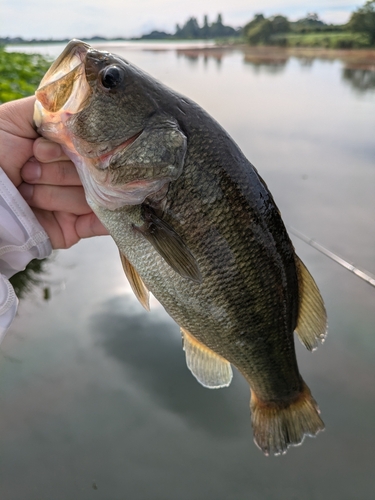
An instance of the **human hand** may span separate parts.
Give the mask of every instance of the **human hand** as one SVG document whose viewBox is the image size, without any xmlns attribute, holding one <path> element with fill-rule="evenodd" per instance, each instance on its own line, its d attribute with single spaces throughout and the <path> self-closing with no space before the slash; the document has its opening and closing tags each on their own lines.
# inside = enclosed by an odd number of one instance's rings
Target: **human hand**
<svg viewBox="0 0 375 500">
<path fill-rule="evenodd" d="M 84 192 L 74 165 L 63 153 L 59 145 L 38 136 L 32 120 L 35 98 L 32 97 L 11 102 L 0 106 L 0 165 L 32 208 L 37 218 L 47 233 L 51 241 L 53 248 L 68 248 L 83 238 L 99 235 L 108 234 L 106 230 L 89 207 L 85 199 Z"/>
<path fill-rule="evenodd" d="M 53 248 L 68 248 L 76 243 L 82 238 L 87 238 L 93 236 L 109 234 L 88 205 L 85 198 L 84 191 L 74 164 L 64 155 L 60 145 L 40 137 L 35 140 L 33 147 L 33 158 L 26 162 L 21 171 L 21 176 L 24 182 L 19 186 L 19 191 L 32 208 L 37 218 L 50 237 Z"/>
<path fill-rule="evenodd" d="M 22 167 L 33 154 L 33 145 L 34 141 L 38 136 L 33 124 L 33 113 L 35 98 L 31 97 L 9 102 L 0 106 L 0 165 L 14 185 L 18 187 L 22 181 L 20 172 Z"/>
</svg>

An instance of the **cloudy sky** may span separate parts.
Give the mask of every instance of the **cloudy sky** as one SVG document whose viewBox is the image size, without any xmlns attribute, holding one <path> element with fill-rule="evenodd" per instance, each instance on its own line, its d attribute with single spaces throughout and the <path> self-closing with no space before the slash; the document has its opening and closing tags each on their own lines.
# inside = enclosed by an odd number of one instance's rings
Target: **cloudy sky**
<svg viewBox="0 0 375 500">
<path fill-rule="evenodd" d="M 251 19 L 255 13 L 261 12 L 266 15 L 283 14 L 294 20 L 304 16 L 308 12 L 316 12 L 325 22 L 342 23 L 349 19 L 350 13 L 365 2 L 349 0 L 316 0 L 312 2 L 308 0 L 249 0 L 140 0 L 136 1 L 122 0 L 66 0 L 59 2 L 40 0 L 2 0 L 0 24 L 0 36 L 21 36 L 25 38 L 45 38 L 80 37 L 98 35 L 109 37 L 127 37 L 138 36 L 155 29 L 173 32 L 177 23 L 184 23 L 189 17 L 196 16 L 201 24 L 204 14 L 209 15 L 209 20 L 215 20 L 219 12 L 223 15 L 224 23 L 234 26 L 241 26 Z"/>
</svg>

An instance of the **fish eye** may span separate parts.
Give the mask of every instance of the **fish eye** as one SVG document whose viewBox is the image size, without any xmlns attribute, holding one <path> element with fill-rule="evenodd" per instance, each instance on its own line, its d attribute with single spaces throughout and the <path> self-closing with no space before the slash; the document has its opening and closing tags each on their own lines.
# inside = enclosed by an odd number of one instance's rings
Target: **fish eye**
<svg viewBox="0 0 375 500">
<path fill-rule="evenodd" d="M 106 68 L 102 71 L 101 76 L 101 82 L 103 86 L 107 89 L 112 89 L 116 87 L 122 82 L 123 78 L 123 71 L 117 66 L 113 65 Z"/>
</svg>

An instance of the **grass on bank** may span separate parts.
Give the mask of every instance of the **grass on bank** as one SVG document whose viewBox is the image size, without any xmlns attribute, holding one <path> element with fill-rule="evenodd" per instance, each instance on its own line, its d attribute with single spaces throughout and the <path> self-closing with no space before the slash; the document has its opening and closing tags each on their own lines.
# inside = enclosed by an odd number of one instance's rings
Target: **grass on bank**
<svg viewBox="0 0 375 500">
<path fill-rule="evenodd" d="M 276 45 L 288 47 L 313 47 L 333 49 L 349 49 L 370 48 L 371 44 L 370 37 L 364 33 L 340 32 L 314 32 L 305 34 L 289 33 L 279 34 L 271 37 L 270 41 L 272 45 Z"/>
<path fill-rule="evenodd" d="M 4 48 L 0 48 L 0 104 L 12 100 L 28 96 L 33 94 L 50 64 L 43 56 L 36 54 L 26 54 L 15 52 L 13 53 L 4 51 Z"/>
</svg>

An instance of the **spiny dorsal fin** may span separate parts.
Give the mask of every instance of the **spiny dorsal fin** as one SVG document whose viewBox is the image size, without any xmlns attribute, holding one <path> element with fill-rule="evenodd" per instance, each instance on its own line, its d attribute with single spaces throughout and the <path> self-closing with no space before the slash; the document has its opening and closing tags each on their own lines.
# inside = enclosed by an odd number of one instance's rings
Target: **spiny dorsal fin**
<svg viewBox="0 0 375 500">
<path fill-rule="evenodd" d="M 148 311 L 150 310 L 149 301 L 149 292 L 138 273 L 125 256 L 120 252 L 120 256 L 124 271 L 135 295 L 143 307 Z"/>
<path fill-rule="evenodd" d="M 199 382 L 205 387 L 215 389 L 229 386 L 232 379 L 232 371 L 230 363 L 225 359 L 211 350 L 200 342 L 188 332 L 185 329 L 181 328 L 184 344 L 184 348 L 186 356 L 186 362 L 189 369 Z"/>
<path fill-rule="evenodd" d="M 297 325 L 295 330 L 300 340 L 308 350 L 315 350 L 318 346 L 318 341 L 323 342 L 325 339 L 327 331 L 327 316 L 322 297 L 314 280 L 301 260 L 296 255 L 296 262 L 299 285 L 299 298 L 300 304 Z"/>
<path fill-rule="evenodd" d="M 199 283 L 202 279 L 197 263 L 194 257 L 187 246 L 173 228 L 155 214 L 152 208 L 146 205 L 142 205 L 142 212 L 145 222 L 141 227 L 134 226 L 134 229 L 138 231 L 152 244 L 155 249 L 163 258 L 171 268 L 183 277 L 187 278 Z"/>
</svg>

